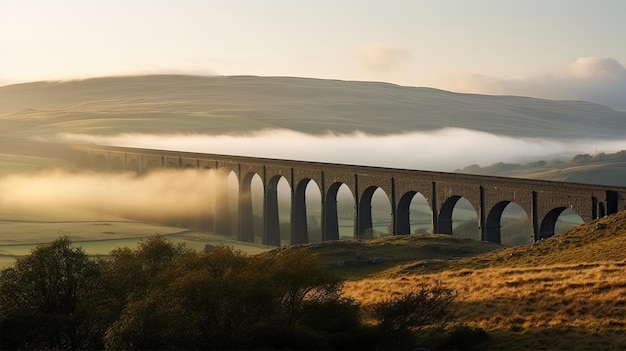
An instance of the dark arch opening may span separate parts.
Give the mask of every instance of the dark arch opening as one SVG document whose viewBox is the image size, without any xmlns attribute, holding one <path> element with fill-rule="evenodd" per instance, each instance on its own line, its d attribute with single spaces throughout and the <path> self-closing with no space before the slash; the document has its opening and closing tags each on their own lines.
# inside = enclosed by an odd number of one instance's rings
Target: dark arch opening
<svg viewBox="0 0 626 351">
<path fill-rule="evenodd" d="M 480 240 L 480 235 L 477 212 L 471 203 L 465 198 L 461 196 L 452 196 L 443 203 L 438 220 L 438 230 L 439 234 L 447 234 L 474 239 L 475 240 Z"/>
<path fill-rule="evenodd" d="M 321 222 L 322 218 L 322 195 L 321 190 L 317 183 L 313 180 L 310 180 L 305 191 L 306 197 L 307 219 L 308 234 L 309 236 L 309 243 L 317 243 L 323 241 Z"/>
<path fill-rule="evenodd" d="M 565 207 L 559 207 L 550 211 L 544 218 L 541 224 L 537 239 L 545 239 L 561 232 L 572 228 L 583 223 L 584 222 L 580 216 L 576 212 L 569 208 Z"/>
<path fill-rule="evenodd" d="M 239 230 L 239 182 L 237 174 L 231 170 L 228 174 L 226 181 L 226 185 L 228 190 L 228 211 L 229 217 L 230 234 L 235 237 Z"/>
<path fill-rule="evenodd" d="M 396 213 L 396 234 L 402 235 L 414 233 L 417 234 L 426 234 L 432 231 L 432 214 L 430 206 L 425 198 L 420 192 L 411 191 L 404 194 L 399 200 Z"/>
<path fill-rule="evenodd" d="M 260 176 L 256 173 L 248 173 L 243 177 L 239 191 L 239 223 L 240 227 L 239 234 L 240 240 L 250 242 L 263 243 L 264 220 L 263 219 L 263 184 Z"/>
<path fill-rule="evenodd" d="M 287 244 L 292 242 L 291 223 L 291 188 L 285 177 L 278 175 L 271 178 L 267 186 L 265 197 L 265 238 L 264 243 L 268 245 L 279 246 L 283 244 Z"/>
<path fill-rule="evenodd" d="M 316 182 L 308 178 L 301 180 L 296 187 L 295 196 L 294 195 L 293 244 L 300 244 L 318 242 L 322 241 L 320 224 L 321 216 L 321 194 Z"/>
<path fill-rule="evenodd" d="M 516 246 L 529 244 L 533 242 L 533 232 L 531 220 L 528 214 L 520 205 L 515 202 L 511 202 L 505 208 L 501 216 L 501 245 Z"/>
<path fill-rule="evenodd" d="M 337 240 L 341 238 L 354 238 L 354 195 L 347 185 L 343 183 L 334 183 L 329 188 L 326 196 L 324 210 L 324 241 L 331 240 Z"/>
<path fill-rule="evenodd" d="M 494 243 L 508 245 L 523 245 L 532 242 L 532 234 L 530 221 L 528 216 L 524 210 L 517 204 L 511 201 L 502 201 L 495 205 L 490 211 L 486 219 L 485 240 Z"/>
<path fill-rule="evenodd" d="M 362 194 L 359 205 L 358 224 L 358 238 L 369 239 L 388 235 L 393 232 L 391 228 L 392 224 L 391 205 L 388 197 L 385 191 L 381 188 L 373 186 L 366 189 Z"/>
</svg>

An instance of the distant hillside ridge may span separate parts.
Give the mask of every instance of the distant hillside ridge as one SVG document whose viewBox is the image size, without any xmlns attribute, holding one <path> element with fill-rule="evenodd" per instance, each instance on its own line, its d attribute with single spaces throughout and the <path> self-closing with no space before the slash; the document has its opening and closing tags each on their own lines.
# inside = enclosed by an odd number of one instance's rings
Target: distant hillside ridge
<svg viewBox="0 0 626 351">
<path fill-rule="evenodd" d="M 579 154 L 568 160 L 541 160 L 525 164 L 500 162 L 484 167 L 474 164 L 455 171 L 461 173 L 483 175 L 491 175 L 532 179 L 540 179 L 604 185 L 626 186 L 626 150 L 622 150 L 615 153 L 599 153 L 593 156 L 588 154 Z"/>
<path fill-rule="evenodd" d="M 271 128 L 283 128 L 311 134 L 363 132 L 379 135 L 412 131 L 425 131 L 451 127 L 471 129 L 505 136 L 567 139 L 588 138 L 621 138 L 625 133 L 626 113 L 601 105 L 579 101 L 556 101 L 526 97 L 461 94 L 431 88 L 409 87 L 385 83 L 286 77 L 149 75 L 145 76 L 111 77 L 68 81 L 24 83 L 0 87 L 0 117 L 4 126 L 0 134 L 16 136 L 49 135 L 60 131 L 72 133 L 95 133 L 106 135 L 121 133 L 196 133 L 215 134 L 247 132 Z"/>
</svg>

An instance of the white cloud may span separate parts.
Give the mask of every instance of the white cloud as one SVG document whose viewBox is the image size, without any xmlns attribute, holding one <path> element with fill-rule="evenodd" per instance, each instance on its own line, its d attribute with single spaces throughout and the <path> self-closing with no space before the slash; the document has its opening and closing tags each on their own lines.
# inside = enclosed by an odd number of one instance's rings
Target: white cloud
<svg viewBox="0 0 626 351">
<path fill-rule="evenodd" d="M 580 79 L 598 79 L 619 80 L 626 79 L 626 69 L 617 60 L 610 58 L 580 57 L 568 67 L 568 72 L 573 76 Z"/>
<path fill-rule="evenodd" d="M 580 57 L 570 64 L 552 72 L 523 79 L 505 79 L 480 75 L 472 75 L 449 78 L 444 81 L 442 88 L 460 92 L 469 92 L 486 94 L 509 95 L 517 95 L 562 100 L 581 100 L 593 102 L 609 106 L 621 110 L 626 110 L 626 68 L 618 61 L 612 58 Z"/>
<path fill-rule="evenodd" d="M 383 44 L 369 44 L 361 47 L 359 54 L 361 60 L 365 63 L 368 68 L 381 71 L 388 71 L 399 65 L 403 64 L 411 58 L 411 53 L 407 50 L 402 48 L 382 45 Z"/>
</svg>

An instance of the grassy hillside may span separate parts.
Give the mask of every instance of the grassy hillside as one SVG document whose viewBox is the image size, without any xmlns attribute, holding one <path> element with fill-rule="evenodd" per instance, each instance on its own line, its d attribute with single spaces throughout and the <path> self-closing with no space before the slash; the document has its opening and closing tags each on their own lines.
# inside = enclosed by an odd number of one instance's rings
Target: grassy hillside
<svg viewBox="0 0 626 351">
<path fill-rule="evenodd" d="M 530 137 L 576 138 L 622 138 L 626 112 L 619 112 L 603 106 L 584 102 L 543 100 L 531 98 L 461 94 L 427 88 L 405 87 L 383 83 L 276 77 L 235 76 L 231 77 L 164 76 L 151 76 L 99 78 L 64 82 L 38 82 L 0 87 L 0 118 L 3 127 L 0 134 L 23 137 L 40 136 L 53 136 L 60 132 L 96 134 L 115 134 L 124 132 L 159 133 L 186 132 L 216 134 L 221 133 L 236 133 L 267 128 L 282 128 L 311 133 L 362 131 L 377 134 L 456 127 L 485 131 L 499 135 Z"/>
<path fill-rule="evenodd" d="M 449 260 L 433 259 L 428 256 L 416 256 L 414 262 L 399 265 L 363 279 L 346 282 L 345 290 L 348 295 L 367 305 L 409 290 L 413 287 L 439 283 L 456 291 L 458 295 L 455 305 L 457 323 L 481 328 L 488 332 L 492 339 L 480 349 L 526 350 L 530 349 L 585 350 L 589 349 L 620 350 L 626 349 L 626 323 L 623 318 L 626 313 L 626 211 L 585 224 L 535 244 L 501 249 L 470 257 Z"/>
</svg>

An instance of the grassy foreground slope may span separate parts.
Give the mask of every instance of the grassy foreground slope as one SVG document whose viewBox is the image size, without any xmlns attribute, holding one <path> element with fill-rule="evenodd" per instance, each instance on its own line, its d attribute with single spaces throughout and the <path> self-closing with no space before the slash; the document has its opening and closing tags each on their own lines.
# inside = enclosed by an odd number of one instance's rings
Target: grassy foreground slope
<svg viewBox="0 0 626 351">
<path fill-rule="evenodd" d="M 445 261 L 423 260 L 407 263 L 366 278 L 346 282 L 345 292 L 365 305 L 373 304 L 388 296 L 404 293 L 414 287 L 432 284 L 437 282 L 458 292 L 455 306 L 457 323 L 481 328 L 488 332 L 492 339 L 481 348 L 515 350 L 541 349 L 560 350 L 626 350 L 626 220 L 626 211 L 612 216 L 587 223 L 535 244 L 501 249 L 471 257 Z"/>
<path fill-rule="evenodd" d="M 3 127 L 0 134 L 22 137 L 52 137 L 59 133 L 113 134 L 122 133 L 238 133 L 269 128 L 283 128 L 314 134 L 327 132 L 344 133 L 356 131 L 378 134 L 457 127 L 483 131 L 500 135 L 525 137 L 578 138 L 622 138 L 626 114 L 601 105 L 577 101 L 555 101 L 521 97 L 462 94 L 427 88 L 406 87 L 384 83 L 277 77 L 256 77 L 252 76 L 212 77 L 156 75 L 148 76 L 99 78 L 61 82 L 37 82 L 0 87 L 0 119 Z"/>
</svg>

